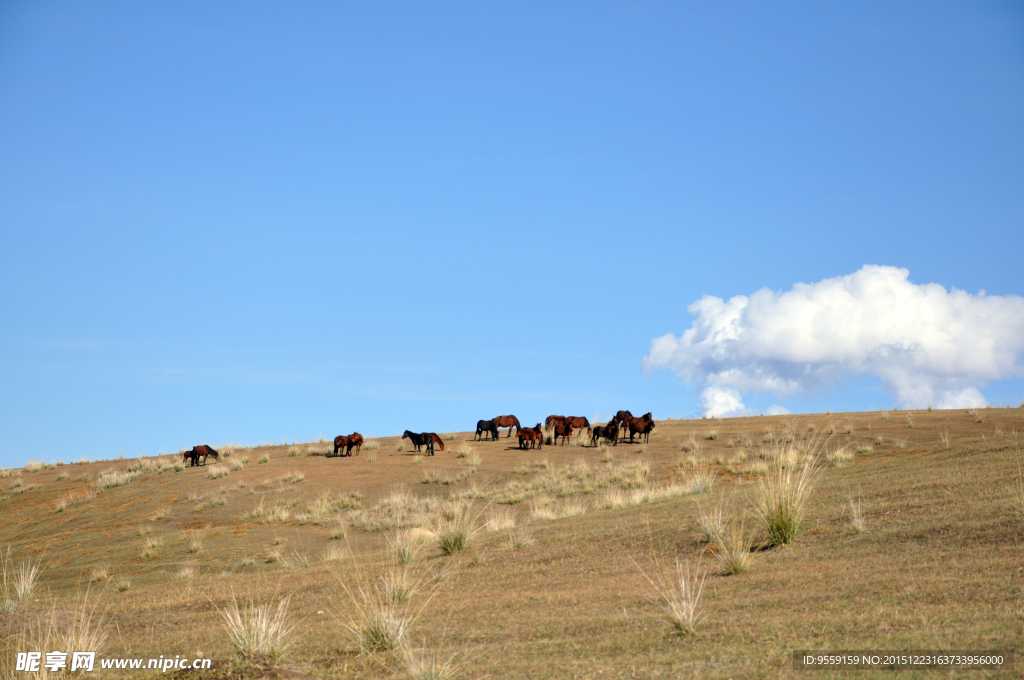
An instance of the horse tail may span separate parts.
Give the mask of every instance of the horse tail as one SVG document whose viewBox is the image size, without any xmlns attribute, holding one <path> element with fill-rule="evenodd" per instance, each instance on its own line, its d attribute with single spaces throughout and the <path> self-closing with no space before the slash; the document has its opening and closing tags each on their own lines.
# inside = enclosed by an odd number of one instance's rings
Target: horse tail
<svg viewBox="0 0 1024 680">
<path fill-rule="evenodd" d="M 440 450 L 445 450 L 444 441 L 435 433 L 430 433 L 435 443 L 439 446 Z"/>
</svg>

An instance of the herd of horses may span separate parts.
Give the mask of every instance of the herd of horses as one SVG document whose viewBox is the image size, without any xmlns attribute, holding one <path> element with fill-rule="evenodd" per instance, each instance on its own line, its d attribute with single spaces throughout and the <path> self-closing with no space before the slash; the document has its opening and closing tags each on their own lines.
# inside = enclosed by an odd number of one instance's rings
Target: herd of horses
<svg viewBox="0 0 1024 680">
<path fill-rule="evenodd" d="M 585 429 L 590 436 L 590 445 L 595 446 L 604 439 L 616 447 L 621 436 L 623 442 L 628 431 L 630 444 L 634 443 L 634 436 L 639 435 L 646 444 L 655 424 L 650 412 L 636 418 L 627 410 L 619 410 L 606 425 L 592 426 L 586 417 L 552 415 L 547 417 L 543 428 L 539 422 L 533 427 L 522 427 L 515 415 L 500 416 L 489 420 L 478 421 L 474 438 L 483 441 L 486 434 L 492 440 L 499 439 L 499 428 L 507 428 L 507 438 L 512 438 L 512 429 L 515 428 L 520 449 L 541 449 L 544 443 L 546 430 L 551 432 L 553 445 L 557 445 L 560 438 L 564 446 L 567 440 Z M 411 441 L 415 452 L 425 451 L 426 455 L 434 456 L 435 445 L 443 451 L 445 447 L 442 438 L 433 432 L 416 433 L 406 430 L 401 437 Z M 339 436 L 334 439 L 333 456 L 346 456 L 359 455 L 365 438 L 359 433 L 355 432 L 346 436 Z M 190 461 L 192 466 L 196 466 L 201 456 L 204 467 L 209 456 L 219 461 L 219 453 L 208 445 L 198 445 L 183 453 L 183 463 Z"/>
</svg>

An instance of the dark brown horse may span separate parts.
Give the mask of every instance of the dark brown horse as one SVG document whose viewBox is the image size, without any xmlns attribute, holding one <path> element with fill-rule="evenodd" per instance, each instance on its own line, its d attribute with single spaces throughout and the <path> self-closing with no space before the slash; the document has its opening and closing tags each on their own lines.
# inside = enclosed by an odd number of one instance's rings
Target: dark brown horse
<svg viewBox="0 0 1024 680">
<path fill-rule="evenodd" d="M 208 457 L 212 457 L 219 462 L 219 453 L 211 447 L 207 445 L 199 445 L 188 451 L 183 452 L 183 463 L 191 458 L 191 466 L 198 466 L 198 458 L 203 456 L 203 465 L 205 466 Z"/>
<path fill-rule="evenodd" d="M 655 426 L 653 419 L 638 418 L 634 418 L 628 425 L 630 436 L 630 443 L 633 443 L 634 435 L 639 434 L 643 435 L 644 442 L 647 443 L 649 440 L 649 435 Z"/>
<path fill-rule="evenodd" d="M 632 416 L 629 411 L 619 411 L 616 415 L 619 421 L 622 437 L 625 438 L 626 432 L 629 428 L 631 423 L 641 420 L 646 421 L 651 421 L 652 417 L 650 411 L 639 418 Z M 641 427 L 638 422 L 637 428 Z M 625 418 L 620 414 L 625 414 Z"/>
<path fill-rule="evenodd" d="M 554 432 L 553 441 L 556 447 L 558 438 L 561 437 L 563 441 L 564 446 L 566 442 L 566 439 L 572 436 L 573 432 L 573 424 L 566 422 L 562 423 L 556 423 L 554 426 Z"/>
<path fill-rule="evenodd" d="M 511 437 L 513 427 L 515 427 L 518 435 L 522 428 L 518 419 L 513 415 L 509 415 L 505 416 L 500 416 L 493 419 L 494 424 L 499 428 L 506 427 L 508 428 L 508 433 L 507 438 Z"/>
<path fill-rule="evenodd" d="M 549 428 L 557 424 L 563 424 L 565 421 L 565 416 L 555 415 L 549 415 L 545 420 L 545 427 Z"/>
<path fill-rule="evenodd" d="M 495 421 L 491 420 L 481 420 L 477 422 L 476 431 L 474 439 L 478 438 L 483 439 L 483 434 L 486 433 L 490 435 L 492 439 L 496 440 L 499 436 L 498 427 Z M 511 427 L 509 431 L 511 434 Z"/>
<path fill-rule="evenodd" d="M 615 418 L 621 423 L 626 423 L 630 422 L 634 418 L 630 411 L 626 410 L 620 410 L 615 414 Z"/>
<path fill-rule="evenodd" d="M 599 440 L 603 439 L 612 442 L 612 446 L 617 446 L 618 432 L 618 421 L 613 417 L 606 426 L 594 426 L 591 431 L 591 446 L 596 446 Z"/>
<path fill-rule="evenodd" d="M 345 456 L 351 456 L 352 449 L 356 448 L 355 455 L 359 455 L 364 441 L 363 437 L 360 433 L 356 432 L 347 436 L 339 436 L 334 439 L 334 455 L 338 457 L 340 449 L 345 448 Z"/>
</svg>

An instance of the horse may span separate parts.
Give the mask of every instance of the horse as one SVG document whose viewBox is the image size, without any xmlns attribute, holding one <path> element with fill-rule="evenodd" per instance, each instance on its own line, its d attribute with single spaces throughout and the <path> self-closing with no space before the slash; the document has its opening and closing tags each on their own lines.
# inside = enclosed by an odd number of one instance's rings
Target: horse
<svg viewBox="0 0 1024 680">
<path fill-rule="evenodd" d="M 623 438 L 625 438 L 625 433 L 631 423 L 635 420 L 641 420 L 648 421 L 653 420 L 650 411 L 639 418 L 634 417 L 629 411 L 618 411 L 615 417 L 618 419 Z"/>
<path fill-rule="evenodd" d="M 339 436 L 334 439 L 334 455 L 338 456 L 342 447 L 345 447 L 345 456 L 351 456 L 352 448 L 356 448 L 356 455 L 359 455 L 364 439 L 360 433 L 356 432 L 347 436 Z"/>
<path fill-rule="evenodd" d="M 207 458 L 212 456 L 215 460 L 219 461 L 219 453 L 211 447 L 207 445 L 198 445 L 192 449 L 183 453 L 183 463 L 187 460 L 191 459 L 191 466 L 198 466 L 198 457 L 203 456 L 203 465 L 205 466 Z"/>
<path fill-rule="evenodd" d="M 654 420 L 646 420 L 643 418 L 635 418 L 629 423 L 630 443 L 633 443 L 634 435 L 638 433 L 643 435 L 645 444 L 649 441 L 649 435 L 655 426 Z"/>
<path fill-rule="evenodd" d="M 593 426 L 591 430 L 591 445 L 592 447 L 596 446 L 598 441 L 605 436 L 606 430 L 606 426 Z"/>
<path fill-rule="evenodd" d="M 418 452 L 424 444 L 428 445 L 428 455 L 433 455 L 434 451 L 434 443 L 438 444 L 441 450 L 444 451 L 444 444 L 442 439 L 435 433 L 428 432 L 420 433 L 416 433 L 406 430 L 403 434 L 402 439 L 409 438 L 414 447 L 414 450 Z"/>
<path fill-rule="evenodd" d="M 621 423 L 623 422 L 627 423 L 631 421 L 633 417 L 630 411 L 626 410 L 620 410 L 615 414 L 615 418 Z"/>
<path fill-rule="evenodd" d="M 479 420 L 476 427 L 476 433 L 474 439 L 479 437 L 481 441 L 484 433 L 488 433 L 494 441 L 499 437 L 498 426 L 494 420 Z M 511 426 L 509 429 L 509 434 L 511 434 Z"/>
<path fill-rule="evenodd" d="M 553 415 L 549 415 L 545 420 L 545 427 L 549 428 L 556 424 L 561 424 L 565 422 L 565 416 Z"/>
<path fill-rule="evenodd" d="M 604 428 L 604 438 L 607 440 L 612 442 L 612 446 L 617 446 L 619 430 L 619 423 L 617 419 L 613 418 Z"/>
<path fill-rule="evenodd" d="M 557 439 L 562 436 L 564 446 L 566 442 L 566 439 L 572 436 L 573 430 L 573 425 L 568 422 L 563 423 L 555 423 L 554 430 L 553 442 L 557 447 Z"/>
<path fill-rule="evenodd" d="M 568 416 L 564 419 L 566 423 L 571 423 L 575 429 L 580 430 L 585 429 L 589 432 L 591 428 L 591 425 L 586 417 L 576 417 Z"/>
<path fill-rule="evenodd" d="M 512 428 L 515 427 L 518 434 L 523 429 L 515 415 L 508 415 L 506 416 L 500 416 L 493 419 L 495 426 L 499 428 L 504 427 L 508 427 L 508 433 L 507 438 L 511 438 Z"/>
<path fill-rule="evenodd" d="M 543 444 L 543 433 L 540 422 L 533 428 L 519 428 L 516 435 L 519 439 L 519 449 L 527 449 L 526 442 L 530 442 L 528 448 L 532 449 L 535 445 L 538 450 L 542 448 Z"/>
</svg>

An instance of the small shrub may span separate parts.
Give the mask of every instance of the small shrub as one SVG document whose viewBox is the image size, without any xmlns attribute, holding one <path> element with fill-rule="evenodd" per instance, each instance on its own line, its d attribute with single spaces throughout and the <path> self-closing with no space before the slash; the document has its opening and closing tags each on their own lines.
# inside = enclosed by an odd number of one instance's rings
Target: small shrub
<svg viewBox="0 0 1024 680">
<path fill-rule="evenodd" d="M 126 578 L 119 578 L 113 585 L 114 589 L 118 592 L 126 592 L 131 589 L 132 585 L 130 580 Z"/>
<path fill-rule="evenodd" d="M 468 458 L 472 451 L 472 447 L 466 444 L 462 444 L 456 451 L 457 458 Z"/>
<path fill-rule="evenodd" d="M 90 577 L 90 582 L 101 582 L 105 581 L 109 579 L 109 573 L 107 568 L 103 567 L 95 567 L 91 570 Z"/>
<path fill-rule="evenodd" d="M 299 456 L 299 452 L 296 448 L 292 448 L 288 450 L 287 456 L 290 457 L 297 457 Z"/>
<path fill-rule="evenodd" d="M 894 448 L 902 450 L 906 448 L 906 439 L 898 439 L 894 441 Z"/>
<path fill-rule="evenodd" d="M 237 471 L 243 469 L 244 465 L 244 461 L 238 458 L 232 458 L 229 463 L 229 469 L 232 471 Z"/>
<path fill-rule="evenodd" d="M 185 470 L 185 466 L 182 462 L 176 462 L 173 464 L 173 468 L 175 472 L 182 472 Z"/>
<path fill-rule="evenodd" d="M 263 454 L 258 461 L 258 464 L 264 464 L 269 463 L 271 457 L 267 454 Z"/>
<path fill-rule="evenodd" d="M 706 439 L 711 440 L 717 440 L 719 435 L 717 430 L 710 430 L 706 435 Z"/>
<path fill-rule="evenodd" d="M 446 555 L 452 555 L 463 550 L 468 547 L 480 530 L 475 524 L 476 517 L 470 515 L 465 508 L 461 508 L 449 518 L 443 518 L 435 522 L 434 531 L 437 536 L 437 544 L 442 553 Z"/>
<path fill-rule="evenodd" d="M 62 472 L 57 475 L 56 480 L 57 481 L 63 481 L 69 479 L 70 479 L 71 475 L 67 472 L 62 471 Z"/>
</svg>

